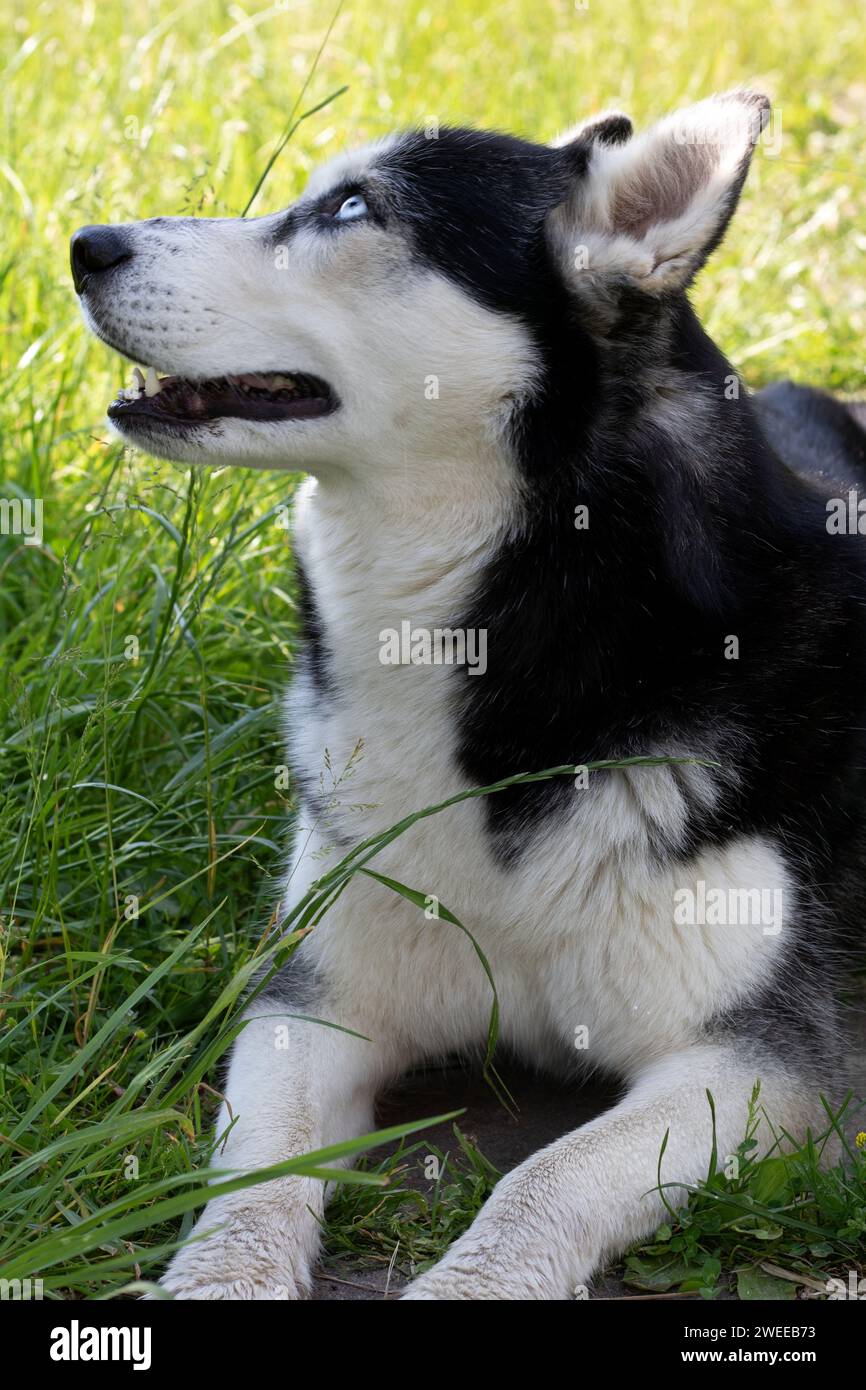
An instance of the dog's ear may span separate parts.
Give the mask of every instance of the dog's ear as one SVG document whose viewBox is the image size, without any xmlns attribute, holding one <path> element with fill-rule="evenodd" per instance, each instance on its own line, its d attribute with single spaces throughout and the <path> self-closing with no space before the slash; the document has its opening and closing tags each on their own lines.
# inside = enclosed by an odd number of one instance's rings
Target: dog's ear
<svg viewBox="0 0 866 1390">
<path fill-rule="evenodd" d="M 720 241 L 737 203 L 755 144 L 768 119 L 770 107 L 767 97 L 747 91 L 736 91 L 701 102 L 671 115 L 632 140 L 626 117 L 611 116 L 587 123 L 569 142 L 558 146 L 571 192 L 549 218 L 549 240 L 568 283 L 579 291 L 592 293 L 593 285 L 608 298 L 613 283 L 628 284 L 655 295 L 684 288 Z"/>
<path fill-rule="evenodd" d="M 552 148 L 559 149 L 575 146 L 581 141 L 585 144 L 597 141 L 603 144 L 620 144 L 629 139 L 633 133 L 633 124 L 628 116 L 619 112 L 608 112 L 593 117 L 570 128 L 552 142 Z"/>
</svg>

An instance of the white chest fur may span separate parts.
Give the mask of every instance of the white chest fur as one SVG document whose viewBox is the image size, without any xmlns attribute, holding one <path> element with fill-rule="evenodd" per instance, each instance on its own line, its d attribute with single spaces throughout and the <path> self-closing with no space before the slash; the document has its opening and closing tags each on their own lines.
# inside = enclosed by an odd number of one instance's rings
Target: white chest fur
<svg viewBox="0 0 866 1390">
<path fill-rule="evenodd" d="M 713 782 L 703 770 L 659 768 L 591 773 L 586 789 L 575 789 L 573 807 L 542 825 L 514 866 L 503 865 L 492 852 L 481 800 L 463 803 L 416 826 L 385 851 L 373 867 L 444 903 L 467 926 L 490 960 L 501 999 L 501 1036 L 533 1060 L 563 1064 L 587 1062 L 623 1071 L 694 1039 L 707 1019 L 750 993 L 773 969 L 786 927 L 753 920 L 676 921 L 678 894 L 780 893 L 789 921 L 794 892 L 775 846 L 744 837 L 685 862 L 660 862 L 652 852 L 660 834 L 674 846 L 685 834 L 684 776 L 703 799 L 713 797 Z M 469 785 L 456 757 L 457 735 L 449 692 L 455 673 L 447 666 L 386 665 L 379 660 L 381 632 L 409 620 L 414 627 L 442 627 L 458 615 L 497 532 L 455 507 L 430 514 L 428 529 L 321 496 L 307 484 L 298 507 L 296 544 L 311 579 L 332 667 L 334 694 L 322 701 L 303 678 L 292 687 L 287 724 L 295 763 L 317 784 L 328 760 L 336 779 L 351 762 L 353 771 L 336 786 L 329 821 L 301 835 L 286 897 L 294 900 L 322 870 L 322 854 L 336 838 L 355 841 Z M 483 1038 L 490 1004 L 490 989 L 469 942 L 453 926 L 425 915 L 375 882 L 359 876 L 316 929 L 308 945 L 351 1015 L 367 1028 L 382 1010 L 421 1056 L 468 1048 Z M 508 516 L 507 490 L 489 498 L 489 516 Z M 494 537 L 473 545 L 472 534 Z"/>
</svg>

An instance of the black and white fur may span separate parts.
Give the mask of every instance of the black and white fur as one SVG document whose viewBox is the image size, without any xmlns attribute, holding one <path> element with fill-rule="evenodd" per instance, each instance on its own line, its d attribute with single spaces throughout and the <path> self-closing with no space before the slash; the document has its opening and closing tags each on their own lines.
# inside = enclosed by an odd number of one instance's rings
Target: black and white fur
<svg viewBox="0 0 866 1390">
<path fill-rule="evenodd" d="M 622 1080 L 622 1100 L 504 1176 L 470 1230 L 403 1295 L 410 1299 L 562 1299 L 663 1218 L 656 1164 L 667 1131 L 662 1181 L 691 1184 L 707 1172 L 713 1094 L 720 1161 L 742 1140 L 751 1090 L 760 1077 L 764 1143 L 825 1125 L 819 1098 L 843 1087 L 844 1046 L 833 989 L 863 906 L 863 783 L 866 680 L 862 539 L 827 534 L 825 497 L 866 479 L 866 437 L 853 409 L 790 385 L 751 400 L 692 312 L 685 289 L 726 230 L 768 107 L 764 98 L 738 91 L 683 110 L 638 137 L 624 116 L 600 117 L 552 148 L 469 129 L 399 135 L 326 166 L 289 211 L 253 220 L 157 219 L 117 229 L 126 253 L 82 287 L 86 318 L 97 333 L 134 360 L 189 378 L 298 369 L 330 383 L 339 407 L 319 419 L 278 422 L 226 418 L 189 428 L 130 422 L 121 431 L 146 451 L 186 462 L 305 470 L 294 530 L 305 595 L 307 644 L 285 721 L 308 826 L 287 878 L 287 910 L 322 872 L 322 849 L 348 845 L 458 791 L 518 772 L 640 754 L 706 761 L 592 773 L 583 791 L 564 778 L 465 803 L 413 827 L 376 860 L 376 869 L 440 899 L 468 926 L 490 961 L 500 996 L 502 1044 L 539 1067 L 578 1077 L 587 1064 Z M 252 1009 L 232 1055 L 226 1091 L 234 1121 L 219 1167 L 256 1168 L 373 1129 L 376 1093 L 410 1066 L 483 1046 L 491 992 L 469 941 L 368 878 L 357 876 Z M 324 1185 L 290 1177 L 211 1203 L 186 1247 L 164 1275 L 166 1288 L 186 1298 L 298 1298 L 310 1288 Z M 409 619 L 414 627 L 486 629 L 489 669 L 380 664 L 380 633 Z M 783 926 L 675 924 L 674 894 L 701 881 L 711 888 L 782 891 Z M 316 794 L 325 755 L 340 770 L 364 742 L 343 802 L 322 823 Z M 353 1033 L 297 1019 L 296 1014 L 326 1018 Z M 278 1024 L 290 1028 L 291 1048 L 274 1045 Z M 575 529 L 575 507 L 589 507 L 589 528 Z M 578 1027 L 588 1028 L 588 1050 L 573 1046 Z"/>
</svg>

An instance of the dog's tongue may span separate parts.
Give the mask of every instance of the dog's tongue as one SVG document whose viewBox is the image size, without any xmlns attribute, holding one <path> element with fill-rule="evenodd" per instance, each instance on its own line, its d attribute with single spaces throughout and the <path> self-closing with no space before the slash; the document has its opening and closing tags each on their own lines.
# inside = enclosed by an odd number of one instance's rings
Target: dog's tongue
<svg viewBox="0 0 866 1390">
<path fill-rule="evenodd" d="M 155 404 L 171 412 L 177 412 L 192 416 L 206 417 L 209 412 L 208 403 L 201 390 L 180 378 L 174 377 L 166 377 L 163 382 L 161 390 Z M 222 394 L 214 391 L 209 393 L 212 403 Z"/>
</svg>

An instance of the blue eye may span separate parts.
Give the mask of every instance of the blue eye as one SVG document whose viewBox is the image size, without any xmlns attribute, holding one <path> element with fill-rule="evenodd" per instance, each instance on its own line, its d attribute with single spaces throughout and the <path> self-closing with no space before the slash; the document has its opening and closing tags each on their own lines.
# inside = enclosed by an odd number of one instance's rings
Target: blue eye
<svg viewBox="0 0 866 1390">
<path fill-rule="evenodd" d="M 366 216 L 368 212 L 367 204 L 361 195 L 355 194 L 345 199 L 334 215 L 335 220 L 347 221 Z"/>
</svg>

